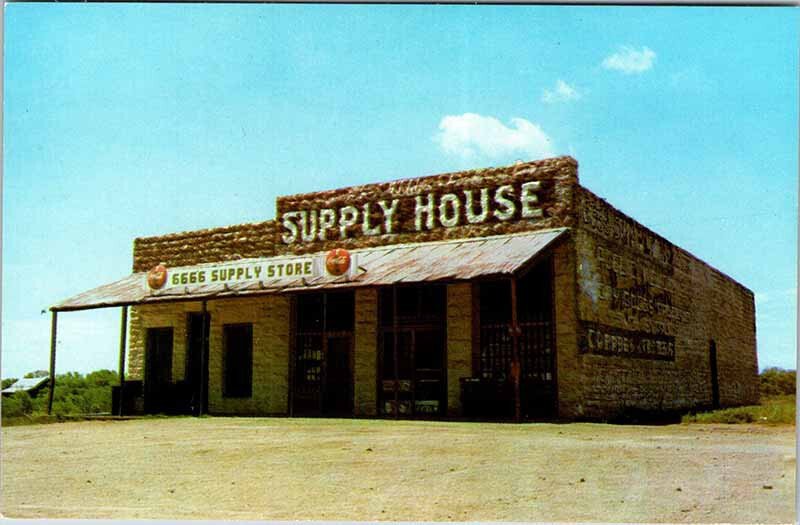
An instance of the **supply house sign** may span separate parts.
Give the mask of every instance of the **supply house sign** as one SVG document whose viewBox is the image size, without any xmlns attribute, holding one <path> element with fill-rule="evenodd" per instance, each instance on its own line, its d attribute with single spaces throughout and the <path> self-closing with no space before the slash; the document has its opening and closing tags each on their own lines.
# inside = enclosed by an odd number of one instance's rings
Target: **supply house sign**
<svg viewBox="0 0 800 525">
<path fill-rule="evenodd" d="M 503 234 L 562 226 L 571 208 L 573 191 L 577 183 L 574 161 L 553 159 L 546 162 L 535 162 L 503 167 L 380 183 L 320 192 L 278 197 L 277 202 L 276 238 L 278 251 L 298 253 L 320 251 L 336 246 L 351 248 L 375 246 L 390 243 L 415 242 Z"/>
<path fill-rule="evenodd" d="M 283 229 L 282 239 L 284 243 L 324 241 L 330 239 L 341 239 L 361 235 L 368 236 L 399 233 L 399 226 L 410 221 L 403 214 L 413 213 L 413 231 L 419 232 L 432 230 L 436 228 L 451 228 L 462 224 L 480 224 L 489 221 L 509 221 L 518 215 L 521 219 L 534 219 L 543 217 L 542 209 L 538 207 L 541 184 L 538 180 L 520 184 L 518 189 L 511 185 L 502 185 L 496 188 L 482 188 L 451 193 L 418 195 L 411 199 L 384 199 L 366 202 L 359 206 L 349 204 L 335 208 L 307 209 L 284 212 L 281 217 Z"/>
</svg>

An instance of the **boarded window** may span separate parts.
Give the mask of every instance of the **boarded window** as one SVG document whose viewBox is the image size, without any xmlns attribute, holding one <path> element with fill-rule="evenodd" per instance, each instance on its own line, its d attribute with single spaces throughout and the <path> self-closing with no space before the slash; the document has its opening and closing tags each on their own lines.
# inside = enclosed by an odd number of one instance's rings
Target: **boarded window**
<svg viewBox="0 0 800 525">
<path fill-rule="evenodd" d="M 223 326 L 223 397 L 251 397 L 252 393 L 252 324 L 232 324 Z"/>
</svg>

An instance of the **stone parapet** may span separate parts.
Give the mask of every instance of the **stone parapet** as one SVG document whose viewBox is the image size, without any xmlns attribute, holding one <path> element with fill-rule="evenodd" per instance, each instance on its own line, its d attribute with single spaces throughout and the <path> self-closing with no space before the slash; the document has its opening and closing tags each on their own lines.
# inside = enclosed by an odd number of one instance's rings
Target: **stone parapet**
<svg viewBox="0 0 800 525">
<path fill-rule="evenodd" d="M 203 263 L 232 261 L 244 258 L 261 258 L 275 255 L 274 241 L 275 237 L 275 222 L 271 220 L 259 223 L 243 224 L 158 236 L 138 238 L 134 240 L 133 272 L 147 271 L 162 262 L 168 267 L 185 266 Z"/>
</svg>

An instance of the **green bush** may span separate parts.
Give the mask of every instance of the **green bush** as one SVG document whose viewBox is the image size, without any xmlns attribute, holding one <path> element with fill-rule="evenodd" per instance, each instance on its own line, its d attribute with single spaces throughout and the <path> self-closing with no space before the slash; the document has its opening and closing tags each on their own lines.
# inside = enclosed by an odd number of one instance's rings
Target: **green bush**
<svg viewBox="0 0 800 525">
<path fill-rule="evenodd" d="M 760 375 L 760 392 L 762 396 L 768 397 L 786 395 L 794 395 L 796 392 L 796 370 L 787 370 L 775 367 L 764 370 Z"/>
<path fill-rule="evenodd" d="M 85 375 L 75 372 L 71 372 L 57 375 L 53 399 L 53 416 L 107 413 L 111 413 L 111 387 L 118 384 L 118 373 L 108 370 L 99 370 Z M 47 414 L 48 392 L 46 388 L 41 390 L 35 398 L 31 398 L 26 392 L 16 393 L 12 396 L 3 398 L 2 413 L 3 419 L 25 416 L 34 416 Z M 38 371 L 27 375 L 33 375 L 42 372 Z"/>
<path fill-rule="evenodd" d="M 3 418 L 10 417 L 19 417 L 29 415 L 33 412 L 33 403 L 31 398 L 27 392 L 17 392 L 10 396 L 4 396 L 2 400 L 2 405 L 1 409 Z"/>
</svg>

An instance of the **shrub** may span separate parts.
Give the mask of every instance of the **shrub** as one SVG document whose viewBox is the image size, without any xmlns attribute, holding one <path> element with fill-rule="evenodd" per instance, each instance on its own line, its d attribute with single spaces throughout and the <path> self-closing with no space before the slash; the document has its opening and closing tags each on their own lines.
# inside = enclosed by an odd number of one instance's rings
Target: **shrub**
<svg viewBox="0 0 800 525">
<path fill-rule="evenodd" d="M 764 370 L 760 375 L 760 394 L 767 397 L 785 395 L 794 395 L 796 391 L 796 371 L 773 367 Z"/>
<path fill-rule="evenodd" d="M 83 376 L 75 371 L 57 375 L 53 399 L 53 414 L 57 416 L 88 414 L 111 413 L 111 386 L 118 384 L 118 373 L 108 370 L 99 370 Z M 33 399 L 26 393 L 17 393 L 13 396 L 3 399 L 2 414 L 3 420 L 24 415 L 42 415 L 47 413 L 48 394 L 46 389 Z M 38 372 L 27 374 L 32 375 Z"/>
<path fill-rule="evenodd" d="M 3 397 L 2 402 L 2 413 L 3 417 L 20 417 L 26 415 L 30 415 L 33 411 L 33 404 L 28 392 L 17 392 L 10 396 Z"/>
</svg>

